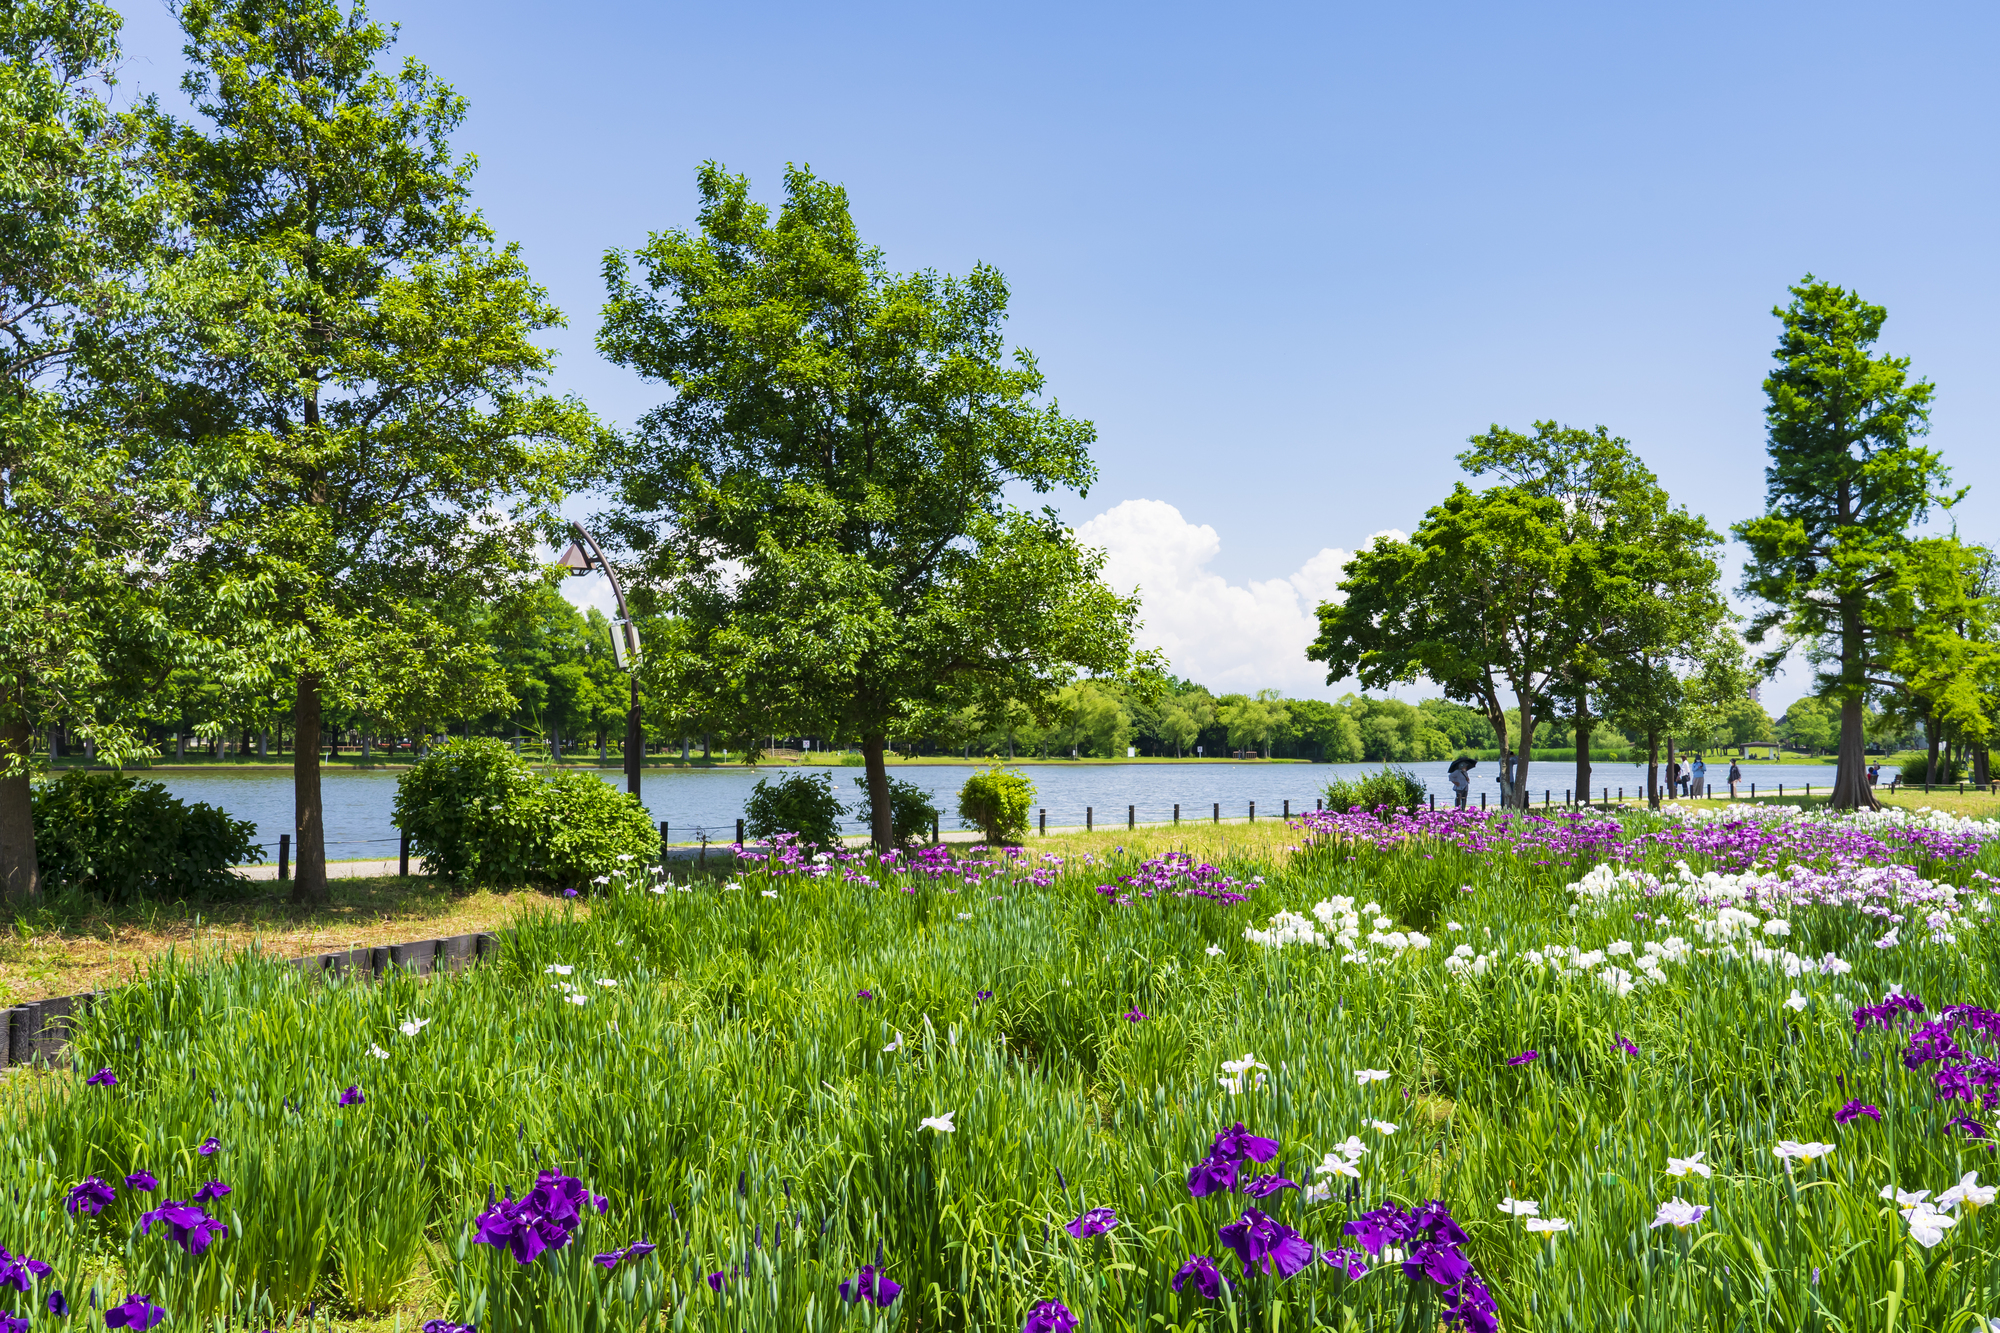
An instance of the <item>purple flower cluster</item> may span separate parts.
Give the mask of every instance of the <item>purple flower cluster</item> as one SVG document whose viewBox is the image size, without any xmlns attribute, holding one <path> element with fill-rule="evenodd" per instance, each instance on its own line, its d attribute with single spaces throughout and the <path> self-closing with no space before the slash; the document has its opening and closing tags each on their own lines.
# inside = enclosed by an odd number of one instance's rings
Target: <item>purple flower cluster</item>
<svg viewBox="0 0 2000 1333">
<path fill-rule="evenodd" d="M 1925 1013 L 1925 1007 L 1917 995 L 1896 993 L 1888 995 L 1881 1004 L 1857 1008 L 1852 1015 L 1857 1033 L 1865 1032 L 1871 1025 L 1887 1029 L 1904 1020 L 1905 1015 L 1912 1017 Z"/>
<path fill-rule="evenodd" d="M 1837 1125 L 1843 1127 L 1860 1117 L 1868 1117 L 1880 1123 L 1883 1115 L 1877 1106 L 1863 1103 L 1857 1099 L 1848 1101 L 1835 1114 L 1834 1118 Z"/>
<path fill-rule="evenodd" d="M 1976 1104 L 1983 1112 L 2000 1108 L 2000 1060 L 1963 1048 L 1959 1040 L 1976 1038 L 1989 1047 L 2000 1046 L 2000 1013 L 1973 1005 L 1947 1005 L 1936 1019 L 1910 1030 L 1902 1059 L 1905 1067 L 1915 1071 L 1932 1062 L 1939 1066 L 1932 1078 L 1938 1099 Z M 1962 1129 L 1974 1138 L 1985 1138 L 1984 1126 L 1962 1114 L 1950 1127 Z M 1856 1011 L 1857 1030 L 1862 1029 L 1861 1011 Z M 1920 1003 L 1910 1012 L 1923 1013 Z M 1892 1002 L 1906 997 L 1890 996 Z"/>
<path fill-rule="evenodd" d="M 421 1333 L 476 1333 L 476 1326 L 472 1324 L 456 1324 L 440 1319 L 434 1319 L 425 1322 L 421 1327 Z"/>
<path fill-rule="evenodd" d="M 128 1328 L 134 1333 L 141 1333 L 165 1320 L 167 1311 L 162 1307 L 153 1305 L 147 1295 L 129 1294 L 125 1301 L 106 1309 L 103 1318 L 107 1328 Z"/>
<path fill-rule="evenodd" d="M 1315 1248 L 1295 1230 L 1255 1207 L 1246 1209 L 1240 1218 L 1219 1228 L 1218 1234 L 1222 1244 L 1237 1255 L 1245 1278 L 1258 1271 L 1273 1273 L 1281 1279 L 1289 1278 L 1308 1266 L 1316 1256 Z"/>
<path fill-rule="evenodd" d="M 1071 1333 L 1077 1327 L 1077 1320 L 1073 1313 L 1059 1301 L 1051 1299 L 1040 1302 L 1034 1306 L 1024 1324 L 1022 1333 Z"/>
<path fill-rule="evenodd" d="M 91 1176 L 74 1186 L 68 1191 L 65 1201 L 66 1210 L 73 1216 L 78 1215 L 97 1216 L 103 1209 L 116 1201 L 115 1189 L 99 1177 Z"/>
<path fill-rule="evenodd" d="M 86 1079 L 86 1085 L 109 1087 L 117 1086 L 119 1082 L 113 1070 L 107 1067 L 98 1070 Z"/>
<path fill-rule="evenodd" d="M 589 1205 L 604 1214 L 609 1202 L 603 1196 L 592 1196 L 579 1180 L 550 1170 L 539 1173 L 535 1186 L 519 1200 L 504 1196 L 476 1218 L 474 1242 L 506 1248 L 520 1265 L 531 1263 L 541 1252 L 567 1246 L 581 1220 L 581 1209 Z"/>
<path fill-rule="evenodd" d="M 1214 1192 L 1235 1190 L 1238 1169 L 1245 1160 L 1261 1163 L 1271 1160 L 1278 1150 L 1277 1141 L 1250 1134 L 1242 1122 L 1218 1133 L 1208 1154 L 1190 1170 L 1188 1180 L 1192 1197 L 1203 1197 Z"/>
<path fill-rule="evenodd" d="M 1345 1229 L 1371 1257 L 1379 1257 L 1385 1245 L 1394 1243 L 1407 1251 L 1402 1263 L 1405 1275 L 1413 1281 L 1429 1280 L 1443 1289 L 1445 1299 L 1451 1303 L 1442 1316 L 1446 1325 L 1458 1325 L 1478 1333 L 1498 1333 L 1497 1305 L 1461 1248 L 1469 1239 L 1441 1201 L 1430 1201 L 1409 1212 L 1387 1203 L 1346 1224 Z"/>
<path fill-rule="evenodd" d="M 1069 1223 L 1064 1228 L 1071 1236 L 1080 1240 L 1104 1234 L 1118 1226 L 1119 1222 L 1114 1210 L 1108 1207 L 1100 1207 L 1087 1210 Z"/>
<path fill-rule="evenodd" d="M 189 1255 L 198 1257 L 216 1240 L 228 1235 L 228 1228 L 192 1203 L 168 1200 L 158 1208 L 141 1215 L 141 1234 L 149 1234 L 152 1225 L 157 1221 Z M 225 1185 L 220 1192 L 228 1192 Z"/>
<path fill-rule="evenodd" d="M 1505 1063 L 1509 1066 L 1523 1066 L 1533 1062 L 1539 1058 L 1540 1054 L 1537 1050 L 1528 1050 L 1507 1059 Z"/>
</svg>

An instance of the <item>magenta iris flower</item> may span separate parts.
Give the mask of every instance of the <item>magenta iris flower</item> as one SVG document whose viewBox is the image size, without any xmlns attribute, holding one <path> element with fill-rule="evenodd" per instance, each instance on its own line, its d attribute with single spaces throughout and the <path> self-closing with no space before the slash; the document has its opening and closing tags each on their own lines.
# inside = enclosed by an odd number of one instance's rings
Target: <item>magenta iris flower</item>
<svg viewBox="0 0 2000 1333">
<path fill-rule="evenodd" d="M 1267 1174 L 1259 1177 L 1242 1187 L 1242 1193 L 1253 1198 L 1262 1199 L 1278 1193 L 1285 1189 L 1299 1189 L 1295 1182 L 1274 1174 Z"/>
<path fill-rule="evenodd" d="M 218 1139 L 212 1136 L 204 1141 L 197 1149 L 198 1153 L 203 1156 L 212 1156 L 221 1146 Z"/>
<path fill-rule="evenodd" d="M 1143 1012 L 1139 1010 L 1135 1007 L 1122 1015 L 1125 1020 L 1132 1023 L 1138 1023 L 1146 1020 L 1148 1016 Z"/>
<path fill-rule="evenodd" d="M 1059 1300 L 1045 1300 L 1032 1307 L 1021 1333 L 1071 1333 L 1077 1326 L 1076 1317 Z"/>
<path fill-rule="evenodd" d="M 1204 1197 L 1212 1193 L 1230 1191 L 1235 1188 L 1238 1165 L 1236 1161 L 1210 1154 L 1190 1170 L 1188 1180 L 1190 1192 L 1193 1197 Z"/>
<path fill-rule="evenodd" d="M 357 1086 L 350 1086 L 342 1092 L 338 1100 L 338 1106 L 345 1107 L 359 1105 L 365 1103 L 365 1096 Z"/>
<path fill-rule="evenodd" d="M 116 1200 L 115 1190 L 108 1183 L 92 1175 L 69 1190 L 64 1206 L 71 1215 L 81 1214 L 95 1216 Z"/>
<path fill-rule="evenodd" d="M 1233 1282 L 1219 1270 L 1213 1259 L 1206 1255 L 1190 1255 L 1172 1279 L 1172 1288 L 1179 1295 L 1187 1283 L 1192 1282 L 1198 1294 L 1205 1299 L 1218 1299 L 1225 1285 L 1233 1289 Z"/>
<path fill-rule="evenodd" d="M 218 1200 L 231 1192 L 231 1187 L 219 1181 L 209 1181 L 200 1186 L 193 1196 L 193 1203 L 204 1204 Z"/>
<path fill-rule="evenodd" d="M 1107 1207 L 1089 1209 L 1067 1224 L 1064 1229 L 1076 1239 L 1084 1239 L 1103 1234 L 1119 1225 L 1114 1209 Z"/>
<path fill-rule="evenodd" d="M 1539 1051 L 1529 1050 L 1507 1059 L 1505 1063 L 1509 1066 L 1520 1066 L 1528 1064 L 1539 1058 Z"/>
<path fill-rule="evenodd" d="M 227 1227 L 204 1213 L 201 1209 L 189 1203 L 170 1200 L 141 1216 L 141 1234 L 149 1234 L 153 1222 L 160 1222 L 189 1255 L 199 1257 L 215 1240 L 227 1236 Z"/>
<path fill-rule="evenodd" d="M 1835 1113 L 1836 1125 L 1845 1126 L 1859 1117 L 1866 1116 L 1880 1123 L 1883 1114 L 1877 1106 L 1863 1103 L 1857 1099 L 1849 1101 Z"/>
<path fill-rule="evenodd" d="M 1218 1234 L 1223 1244 L 1236 1253 L 1243 1266 L 1245 1277 L 1256 1271 L 1274 1272 L 1281 1278 L 1288 1278 L 1307 1266 L 1315 1257 L 1314 1248 L 1293 1229 L 1255 1208 L 1250 1208 L 1236 1221 L 1219 1228 Z"/>
<path fill-rule="evenodd" d="M 117 1086 L 119 1081 L 112 1069 L 107 1067 L 99 1070 L 88 1077 L 86 1081 L 87 1085 L 109 1087 Z"/>
<path fill-rule="evenodd" d="M 159 1181 L 149 1172 L 141 1170 L 125 1176 L 125 1185 L 130 1189 L 148 1193 L 156 1191 L 159 1187 Z"/>
<path fill-rule="evenodd" d="M 1352 1280 L 1357 1280 L 1365 1275 L 1369 1270 L 1363 1256 L 1363 1251 L 1340 1248 L 1326 1251 L 1321 1256 L 1324 1262 Z"/>
<path fill-rule="evenodd" d="M 142 1333 L 165 1319 L 167 1311 L 163 1308 L 152 1304 L 146 1295 L 129 1294 L 125 1301 L 104 1311 L 104 1324 L 111 1328 L 127 1328 L 136 1333 Z"/>
<path fill-rule="evenodd" d="M 840 1283 L 839 1291 L 842 1301 L 847 1303 L 868 1302 L 879 1308 L 886 1308 L 894 1302 L 903 1288 L 872 1265 L 864 1265 L 855 1276 Z"/>
</svg>

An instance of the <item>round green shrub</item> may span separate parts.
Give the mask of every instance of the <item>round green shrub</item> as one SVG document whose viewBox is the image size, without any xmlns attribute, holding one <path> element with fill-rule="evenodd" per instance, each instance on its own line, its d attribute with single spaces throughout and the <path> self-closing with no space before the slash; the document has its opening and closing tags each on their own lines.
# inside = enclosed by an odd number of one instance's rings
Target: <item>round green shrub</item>
<svg viewBox="0 0 2000 1333">
<path fill-rule="evenodd" d="M 1900 782 L 1904 785 L 1921 785 L 1927 782 L 1938 784 L 1954 784 L 1964 779 L 1959 763 L 1940 756 L 1936 776 L 1932 776 L 1928 754 L 1920 754 L 1900 766 Z"/>
<path fill-rule="evenodd" d="M 234 819 L 215 806 L 185 803 L 170 795 L 163 785 L 116 773 L 72 771 L 32 789 L 31 802 L 37 861 L 44 892 L 81 891 L 117 905 L 141 900 L 242 895 L 251 891 L 251 883 L 232 873 L 231 867 L 256 859 L 255 823 Z"/>
<path fill-rule="evenodd" d="M 1384 766 L 1382 771 L 1357 780 L 1337 779 L 1324 787 L 1326 809 L 1345 813 L 1357 807 L 1368 812 L 1381 812 L 1384 816 L 1399 811 L 1413 811 L 1426 805 L 1429 791 L 1421 780 L 1406 770 Z"/>
<path fill-rule="evenodd" d="M 768 840 L 782 834 L 795 834 L 800 842 L 827 848 L 839 846 L 838 824 L 845 811 L 834 792 L 831 772 L 793 773 L 774 781 L 763 779 L 755 785 L 745 803 L 745 833 L 751 839 Z"/>
<path fill-rule="evenodd" d="M 589 772 L 563 772 L 543 780 L 505 743 L 492 737 L 446 740 L 399 778 L 395 807 L 396 825 L 410 834 L 412 848 L 429 872 L 454 883 L 574 887 L 618 869 L 657 863 L 660 847 L 658 833 L 641 802 Z"/>
<path fill-rule="evenodd" d="M 989 845 L 1017 844 L 1024 839 L 1028 826 L 1028 815 L 1036 795 L 1035 785 L 1019 770 L 995 765 L 968 778 L 959 793 L 959 815 L 966 826 L 981 828 Z"/>
<path fill-rule="evenodd" d="M 913 783 L 888 776 L 892 844 L 904 848 L 927 834 L 938 817 L 938 812 L 928 793 Z M 865 777 L 854 779 L 860 794 L 853 808 L 853 815 L 865 825 L 871 825 L 872 813 Z"/>
</svg>

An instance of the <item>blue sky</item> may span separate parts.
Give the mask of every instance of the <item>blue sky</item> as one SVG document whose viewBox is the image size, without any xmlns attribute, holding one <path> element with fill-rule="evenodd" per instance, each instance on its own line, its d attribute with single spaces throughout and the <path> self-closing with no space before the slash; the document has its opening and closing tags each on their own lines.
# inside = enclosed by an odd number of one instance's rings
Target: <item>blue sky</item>
<svg viewBox="0 0 2000 1333">
<path fill-rule="evenodd" d="M 602 252 L 692 220 L 696 163 L 721 160 L 775 203 L 787 160 L 847 185 L 861 231 L 899 268 L 999 266 L 1013 286 L 1013 336 L 1036 352 L 1064 409 L 1097 423 L 1100 485 L 1062 504 L 1067 517 L 1113 550 L 1113 573 L 1146 580 L 1147 621 L 1187 673 L 1214 685 L 1325 692 L 1297 650 L 1339 557 L 1377 531 L 1410 529 L 1451 484 L 1464 438 L 1494 422 L 1604 424 L 1630 439 L 1676 497 L 1723 529 L 1762 504 L 1761 388 L 1785 287 L 1811 270 L 1890 308 L 1883 343 L 1939 385 L 1932 440 L 1974 492 L 1958 517 L 1967 536 L 1988 541 L 1999 480 L 1995 230 L 1996 8 L 1966 4 L 1452 4 L 1260 6 L 589 4 L 383 0 L 375 15 L 403 24 L 399 53 L 421 58 L 472 102 L 459 146 L 479 156 L 476 199 L 570 317 L 557 384 L 623 425 L 657 401 L 657 391 L 594 356 Z M 125 91 L 170 91 L 179 78 L 178 36 L 164 6 L 129 0 Z M 1798 693 L 1795 674 L 1765 692 L 1774 711 Z"/>
</svg>

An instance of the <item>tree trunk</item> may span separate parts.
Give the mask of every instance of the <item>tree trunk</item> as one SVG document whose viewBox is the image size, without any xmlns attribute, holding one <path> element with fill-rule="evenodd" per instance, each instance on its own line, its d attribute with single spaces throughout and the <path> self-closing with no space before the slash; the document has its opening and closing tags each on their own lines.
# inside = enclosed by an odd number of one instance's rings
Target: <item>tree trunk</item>
<svg viewBox="0 0 2000 1333">
<path fill-rule="evenodd" d="M 1592 776 L 1590 742 L 1595 720 L 1589 712 L 1587 691 L 1580 686 L 1575 693 L 1574 722 L 1575 748 L 1575 793 L 1579 802 L 1587 802 Z"/>
<path fill-rule="evenodd" d="M 1989 754 L 1987 743 L 1983 739 L 1975 742 L 1972 751 L 1972 780 L 1983 787 L 1990 783 Z"/>
<path fill-rule="evenodd" d="M 316 742 L 321 729 L 319 678 L 308 672 L 299 674 L 294 705 L 294 731 L 300 742 L 294 750 L 295 842 L 294 880 L 290 900 L 296 906 L 320 907 L 329 903 L 318 746 Z M 303 741 L 309 736 L 316 739 L 310 748 Z"/>
<path fill-rule="evenodd" d="M 1938 779 L 1938 762 L 1940 755 L 1940 741 L 1934 711 L 1926 699 L 1923 703 L 1921 714 L 1925 729 L 1927 749 L 1926 780 L 1935 783 Z"/>
<path fill-rule="evenodd" d="M 1849 698 L 1841 702 L 1841 728 L 1835 778 L 1829 804 L 1834 809 L 1878 809 L 1879 805 L 1867 783 L 1863 707 L 1860 698 Z M 1934 759 L 1937 752 L 1934 734 L 1930 752 Z"/>
<path fill-rule="evenodd" d="M 1648 757 L 1647 794 L 1650 808 L 1657 809 L 1660 804 L 1659 781 L 1659 738 L 1657 732 L 1648 731 Z"/>
<path fill-rule="evenodd" d="M 864 736 L 862 740 L 866 783 L 869 800 L 872 842 L 878 851 L 885 851 L 893 846 L 892 815 L 885 757 L 886 737 L 880 735 Z"/>
<path fill-rule="evenodd" d="M 1527 785 L 1532 757 L 1532 742 L 1538 722 L 1532 712 L 1531 695 L 1517 694 L 1521 724 L 1519 747 L 1516 752 L 1515 770 L 1513 778 L 1513 803 L 1516 808 L 1526 809 L 1529 804 Z"/>
<path fill-rule="evenodd" d="M 0 726 L 0 763 L 19 765 L 18 775 L 0 780 L 0 901 L 15 905 L 24 904 L 40 895 L 40 884 L 32 818 L 30 763 L 33 740 L 32 730 L 24 718 Z"/>
</svg>

